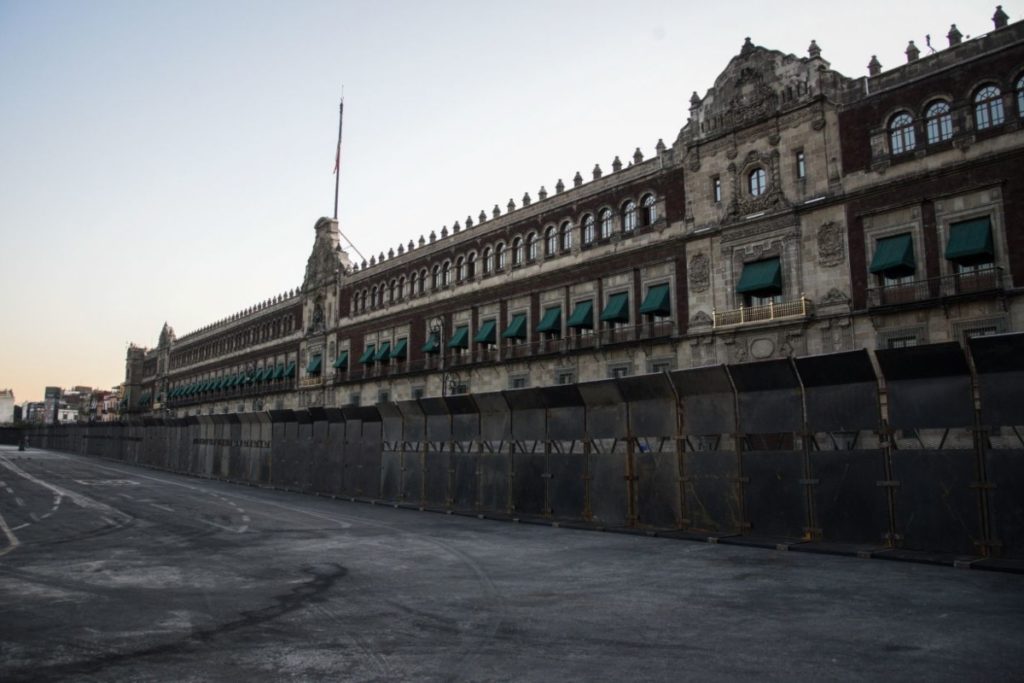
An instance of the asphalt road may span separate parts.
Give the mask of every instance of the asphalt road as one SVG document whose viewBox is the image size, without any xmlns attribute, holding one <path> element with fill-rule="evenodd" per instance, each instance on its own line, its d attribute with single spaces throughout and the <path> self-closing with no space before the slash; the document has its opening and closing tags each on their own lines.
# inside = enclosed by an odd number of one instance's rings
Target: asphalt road
<svg viewBox="0 0 1024 683">
<path fill-rule="evenodd" d="M 0 681 L 34 681 L 539 680 L 906 679 L 929 680 L 1019 680 L 1024 670 L 1024 576 L 497 522 L 340 501 L 189 478 L 76 456 L 0 446 Z"/>
</svg>

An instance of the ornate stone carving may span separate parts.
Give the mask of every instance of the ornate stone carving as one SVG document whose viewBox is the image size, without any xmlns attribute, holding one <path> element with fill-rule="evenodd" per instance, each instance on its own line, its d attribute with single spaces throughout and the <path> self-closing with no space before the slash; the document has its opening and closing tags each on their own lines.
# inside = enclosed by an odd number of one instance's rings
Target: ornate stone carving
<svg viewBox="0 0 1024 683">
<path fill-rule="evenodd" d="M 692 315 L 690 322 L 692 326 L 705 326 L 713 324 L 712 317 L 703 311 L 698 311 L 693 317 Z"/>
<path fill-rule="evenodd" d="M 838 223 L 830 221 L 822 224 L 817 231 L 818 260 L 821 265 L 829 267 L 836 266 L 842 263 L 845 257 L 845 245 L 842 228 Z"/>
<path fill-rule="evenodd" d="M 820 301 L 821 306 L 841 305 L 849 304 L 849 296 L 837 288 L 831 288 L 825 296 Z"/>
<path fill-rule="evenodd" d="M 708 289 L 710 282 L 710 261 L 707 255 L 702 253 L 698 253 L 691 258 L 688 269 L 691 288 L 694 292 L 702 292 Z"/>
<path fill-rule="evenodd" d="M 314 287 L 334 277 L 337 271 L 346 269 L 348 265 L 348 257 L 343 251 L 336 249 L 339 245 L 339 234 L 337 228 L 337 222 L 327 218 L 320 218 L 315 226 L 316 236 L 312 252 L 308 258 L 303 285 L 303 289 Z"/>
</svg>

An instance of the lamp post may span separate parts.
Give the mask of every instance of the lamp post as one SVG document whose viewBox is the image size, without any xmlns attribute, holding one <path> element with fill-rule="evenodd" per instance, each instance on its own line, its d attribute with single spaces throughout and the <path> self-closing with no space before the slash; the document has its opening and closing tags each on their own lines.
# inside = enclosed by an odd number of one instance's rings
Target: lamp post
<svg viewBox="0 0 1024 683">
<path fill-rule="evenodd" d="M 460 381 L 458 373 L 447 368 L 444 362 L 444 319 L 440 316 L 436 316 L 429 321 L 428 326 L 430 334 L 438 340 L 440 358 L 441 358 L 439 369 L 443 370 L 441 382 L 442 384 L 442 397 L 446 397 L 449 393 L 454 394 Z"/>
</svg>

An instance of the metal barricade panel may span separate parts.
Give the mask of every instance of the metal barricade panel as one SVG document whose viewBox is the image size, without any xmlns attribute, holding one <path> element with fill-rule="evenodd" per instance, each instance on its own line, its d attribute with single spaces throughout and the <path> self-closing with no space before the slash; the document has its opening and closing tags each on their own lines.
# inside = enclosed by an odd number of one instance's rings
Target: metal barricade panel
<svg viewBox="0 0 1024 683">
<path fill-rule="evenodd" d="M 475 395 L 475 400 L 480 414 L 481 424 L 481 439 L 491 441 L 511 440 L 511 410 L 502 392 L 492 392 L 488 393 Z"/>
<path fill-rule="evenodd" d="M 899 349 L 877 350 L 875 354 L 886 382 L 889 424 L 895 429 L 945 428 L 972 426 L 975 421 L 971 384 L 967 363 L 958 343 L 951 342 Z"/>
<path fill-rule="evenodd" d="M 432 507 L 447 508 L 449 503 L 450 455 L 446 450 L 428 450 L 424 455 L 424 504 Z"/>
<path fill-rule="evenodd" d="M 509 487 L 511 480 L 512 459 L 509 453 L 497 448 L 493 451 L 480 454 L 479 466 L 480 470 L 480 482 L 479 509 L 486 511 L 504 515 L 508 512 L 510 503 L 509 494 Z"/>
<path fill-rule="evenodd" d="M 426 420 L 418 401 L 413 400 L 411 401 L 401 401 L 396 404 L 401 413 L 402 419 L 402 437 L 405 441 L 418 442 L 425 440 L 426 436 Z"/>
<path fill-rule="evenodd" d="M 631 435 L 641 437 L 675 436 L 677 429 L 677 413 L 676 396 L 671 383 L 664 372 L 646 375 L 617 379 L 619 395 L 629 404 L 628 416 Z"/>
<path fill-rule="evenodd" d="M 457 441 L 469 442 L 479 438 L 480 428 L 480 419 L 476 404 L 470 395 L 446 396 L 445 401 L 448 411 L 451 416 L 452 440 Z"/>
<path fill-rule="evenodd" d="M 546 468 L 543 444 L 532 442 L 524 449 L 517 448 L 513 456 L 514 474 L 511 487 L 512 506 L 515 513 L 534 515 L 542 515 L 546 513 Z M 534 446 L 539 446 L 535 451 L 529 452 Z"/>
<path fill-rule="evenodd" d="M 986 471 L 988 482 L 993 485 L 988 490 L 990 517 L 993 538 L 998 544 L 995 552 L 1002 557 L 1018 559 L 1024 559 L 1024 449 L 987 449 L 985 455 Z"/>
<path fill-rule="evenodd" d="M 380 498 L 381 481 L 382 427 L 382 421 L 367 421 L 362 422 L 361 445 L 360 454 L 361 474 L 359 478 L 361 485 L 361 497 Z"/>
<path fill-rule="evenodd" d="M 517 440 L 542 441 L 547 437 L 546 424 L 546 405 L 543 392 L 537 389 L 517 389 L 504 392 L 505 399 L 511 410 L 512 439 Z"/>
<path fill-rule="evenodd" d="M 362 438 L 362 421 L 359 417 L 358 411 L 348 410 L 347 407 L 344 411 L 345 423 L 345 438 L 341 454 L 341 470 L 340 491 L 342 495 L 353 497 L 357 496 L 362 487 L 360 483 Z"/>
<path fill-rule="evenodd" d="M 594 440 L 588 465 L 592 476 L 590 501 L 593 521 L 604 526 L 615 527 L 625 526 L 628 521 L 629 502 L 626 478 L 626 461 L 627 457 L 625 440 Z"/>
<path fill-rule="evenodd" d="M 687 451 L 683 453 L 687 528 L 719 534 L 737 534 L 741 526 L 741 502 L 739 484 L 739 460 L 736 452 L 708 450 L 704 451 Z"/>
<path fill-rule="evenodd" d="M 474 511 L 477 506 L 478 470 L 477 461 L 479 455 L 469 452 L 452 452 L 451 457 L 454 486 L 452 508 L 464 511 Z"/>
<path fill-rule="evenodd" d="M 809 455 L 813 497 L 817 522 L 823 541 L 874 545 L 884 544 L 889 527 L 889 515 L 886 489 L 878 484 L 886 479 L 883 450 L 812 451 Z"/>
<path fill-rule="evenodd" d="M 401 463 L 402 469 L 401 494 L 402 500 L 408 503 L 422 504 L 424 497 L 424 456 L 421 449 L 421 442 L 408 442 L 403 442 L 402 459 Z"/>
<path fill-rule="evenodd" d="M 746 434 L 791 433 L 803 431 L 802 398 L 799 381 L 789 359 L 780 359 L 727 366 L 737 391 L 739 411 L 739 431 Z"/>
<path fill-rule="evenodd" d="M 623 438 L 628 435 L 628 423 L 627 406 L 619 391 L 618 380 L 611 379 L 579 384 L 578 388 L 586 408 L 586 423 L 587 435 L 592 439 L 604 439 Z"/>
<path fill-rule="evenodd" d="M 979 554 L 974 542 L 981 537 L 978 492 L 970 487 L 975 480 L 976 456 L 972 450 L 927 450 L 903 451 L 895 450 L 891 455 L 893 475 L 897 481 L 895 511 L 896 532 L 903 536 L 903 545 L 909 549 L 945 552 L 963 555 Z"/>
<path fill-rule="evenodd" d="M 797 358 L 795 362 L 800 379 L 804 387 L 807 422 L 811 432 L 845 432 L 865 430 L 877 430 L 880 425 L 877 379 L 867 351 L 862 350 Z"/>
<path fill-rule="evenodd" d="M 682 434 L 693 435 L 736 433 L 735 396 L 731 381 L 724 365 L 719 365 L 672 372 L 670 376 L 683 407 Z"/>
<path fill-rule="evenodd" d="M 1024 425 L 1024 402 L 1021 398 L 1024 385 L 1024 333 L 969 338 L 969 346 L 977 377 L 981 408 L 981 422 L 983 426 Z"/>
<path fill-rule="evenodd" d="M 634 458 L 635 462 L 637 521 L 640 525 L 662 528 L 676 528 L 681 525 L 682 513 L 682 503 L 680 493 L 680 477 L 678 457 L 675 451 L 674 439 L 640 439 Z"/>
<path fill-rule="evenodd" d="M 557 441 L 576 441 L 583 440 L 586 435 L 586 412 L 582 397 L 576 385 L 557 385 L 540 389 L 547 409 L 546 421 L 547 425 L 547 439 Z"/>
<path fill-rule="evenodd" d="M 745 509 L 751 533 L 755 535 L 801 538 L 808 525 L 805 488 L 801 483 L 804 478 L 803 453 L 798 451 L 749 451 L 742 454 L 743 489 Z"/>
<path fill-rule="evenodd" d="M 578 520 L 585 519 L 588 470 L 586 455 L 581 452 L 569 454 L 564 450 L 560 453 L 550 453 L 547 460 L 549 479 L 549 503 L 552 515 L 557 519 Z"/>
<path fill-rule="evenodd" d="M 426 431 L 427 441 L 436 442 L 446 442 L 452 439 L 451 425 L 451 416 L 448 410 L 446 402 L 443 397 L 420 398 L 420 405 L 426 420 Z"/>
<path fill-rule="evenodd" d="M 403 422 L 402 413 L 399 407 L 396 403 L 390 402 L 377 405 L 378 411 L 381 413 L 383 440 L 394 442 L 400 441 L 403 437 Z"/>
</svg>

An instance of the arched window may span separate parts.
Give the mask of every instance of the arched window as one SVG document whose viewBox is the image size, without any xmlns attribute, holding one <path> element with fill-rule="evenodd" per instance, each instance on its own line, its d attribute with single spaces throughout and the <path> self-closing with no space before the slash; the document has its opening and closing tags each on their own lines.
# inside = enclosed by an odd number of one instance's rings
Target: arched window
<svg viewBox="0 0 1024 683">
<path fill-rule="evenodd" d="M 582 242 L 584 245 L 588 245 L 592 243 L 596 237 L 595 232 L 595 220 L 591 214 L 587 214 L 583 217 L 582 224 Z"/>
<path fill-rule="evenodd" d="M 374 286 L 371 291 L 371 299 L 370 306 L 371 304 L 371 309 L 377 307 L 377 288 L 378 287 Z"/>
<path fill-rule="evenodd" d="M 570 251 L 572 247 L 572 225 L 570 221 L 567 220 L 562 222 L 560 229 L 561 235 L 561 247 L 562 251 Z"/>
<path fill-rule="evenodd" d="M 422 269 L 420 273 L 417 287 L 419 295 L 424 295 L 426 287 L 427 273 L 426 269 Z"/>
<path fill-rule="evenodd" d="M 448 287 L 451 283 L 451 262 L 445 261 L 442 267 L 442 287 Z"/>
<path fill-rule="evenodd" d="M 472 252 L 468 255 L 466 263 L 467 279 L 471 279 L 475 277 L 476 263 L 476 252 Z"/>
<path fill-rule="evenodd" d="M 1016 98 L 1018 114 L 1019 117 L 1024 118 L 1024 74 L 1017 81 L 1015 86 L 1016 92 Z"/>
<path fill-rule="evenodd" d="M 513 239 L 512 248 L 512 266 L 520 265 L 523 260 L 523 245 L 522 240 L 519 236 Z"/>
<path fill-rule="evenodd" d="M 530 232 L 526 239 L 526 245 L 527 259 L 530 261 L 535 261 L 539 255 L 539 244 L 536 233 Z"/>
<path fill-rule="evenodd" d="M 398 298 L 400 302 L 406 295 L 406 278 L 404 275 L 399 278 L 398 283 Z"/>
<path fill-rule="evenodd" d="M 623 232 L 631 232 L 635 230 L 637 226 L 637 210 L 636 203 L 631 200 L 629 200 L 622 205 Z"/>
<path fill-rule="evenodd" d="M 504 242 L 499 242 L 495 248 L 495 270 L 503 270 L 506 266 L 506 260 L 507 256 Z"/>
<path fill-rule="evenodd" d="M 988 85 L 979 90 L 974 98 L 975 108 L 975 123 L 978 130 L 986 129 L 990 127 L 1001 125 L 1004 120 L 1004 108 L 1000 89 L 994 85 Z"/>
<path fill-rule="evenodd" d="M 432 272 L 432 290 L 438 290 L 441 285 L 441 281 L 440 266 L 434 265 Z"/>
<path fill-rule="evenodd" d="M 397 280 L 392 279 L 389 284 L 389 303 L 395 303 L 399 298 L 399 292 L 397 289 Z"/>
<path fill-rule="evenodd" d="M 489 274 L 491 271 L 493 266 L 492 257 L 492 251 L 490 247 L 486 247 L 482 253 L 482 271 L 484 275 Z"/>
<path fill-rule="evenodd" d="M 899 154 L 913 150 L 916 144 L 916 140 L 912 116 L 905 112 L 900 112 L 891 118 L 889 125 L 890 154 Z"/>
<path fill-rule="evenodd" d="M 554 226 L 549 226 L 545 232 L 545 252 L 546 256 L 552 256 L 557 252 L 558 244 L 558 237 Z"/>
<path fill-rule="evenodd" d="M 926 136 L 928 144 L 933 144 L 947 140 L 951 138 L 953 134 L 951 113 L 949 104 L 943 100 L 939 100 L 934 102 L 927 108 L 925 116 L 926 122 Z"/>
<path fill-rule="evenodd" d="M 459 283 L 463 282 L 466 278 L 466 265 L 464 257 L 460 256 L 456 262 L 456 282 Z"/>
<path fill-rule="evenodd" d="M 599 213 L 600 221 L 600 239 L 606 239 L 610 237 L 612 232 L 612 210 L 605 208 Z"/>
<path fill-rule="evenodd" d="M 647 194 L 641 199 L 641 204 L 642 214 L 641 212 L 642 225 L 647 226 L 651 225 L 657 221 L 657 212 L 656 201 L 653 195 Z"/>
<path fill-rule="evenodd" d="M 766 171 L 762 168 L 756 168 L 748 175 L 748 186 L 750 195 L 754 197 L 759 197 L 766 191 Z"/>
</svg>

